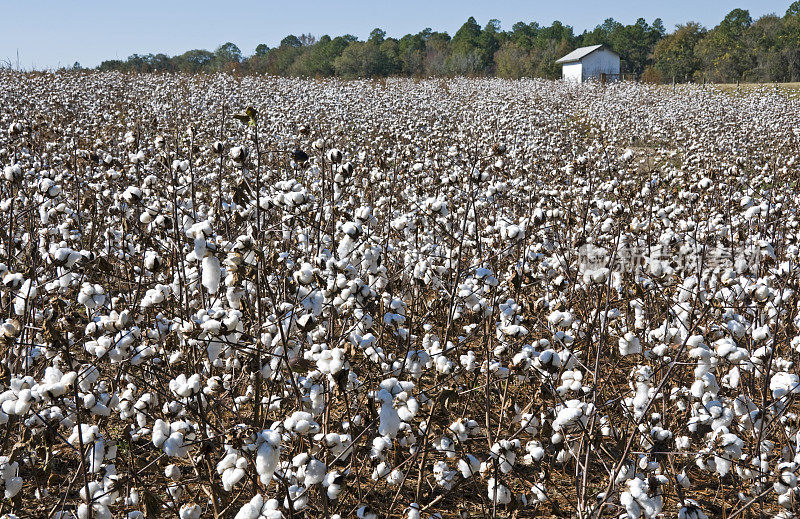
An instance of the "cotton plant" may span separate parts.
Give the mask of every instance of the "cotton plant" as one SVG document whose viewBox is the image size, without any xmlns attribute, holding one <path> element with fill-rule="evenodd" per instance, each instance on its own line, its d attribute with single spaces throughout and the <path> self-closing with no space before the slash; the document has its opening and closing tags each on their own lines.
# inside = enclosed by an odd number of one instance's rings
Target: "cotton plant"
<svg viewBox="0 0 800 519">
<path fill-rule="evenodd" d="M 1 458 L 4 491 L 33 475 L 11 498 L 55 507 L 60 477 L 40 477 L 46 462 L 68 463 L 83 493 L 67 497 L 60 517 L 145 516 L 155 497 L 183 519 L 215 512 L 257 518 L 309 514 L 427 517 L 450 513 L 440 496 L 536 514 L 565 500 L 589 515 L 706 517 L 718 505 L 742 506 L 757 497 L 789 518 L 797 496 L 796 354 L 800 347 L 795 287 L 797 198 L 786 180 L 795 177 L 800 160 L 790 143 L 799 136 L 790 99 L 767 89 L 737 97 L 689 85 L 668 90 L 627 82 L 577 86 L 540 80 L 450 79 L 446 81 L 390 79 L 385 83 L 217 76 L 198 83 L 180 75 L 49 74 L 39 77 L 8 73 L 0 81 L 10 93 L 0 133 L 0 208 L 9 221 L 8 239 L 0 245 L 0 361 L 0 424 L 8 428 L 15 448 Z M 734 476 L 742 488 L 724 485 L 709 509 L 696 492 L 709 480 Z M 576 477 L 576 468 L 604 481 L 557 492 L 549 483 L 561 476 Z M 414 490 L 419 470 L 433 487 L 410 504 L 399 498 Z M 125 488 L 133 459 L 141 488 Z M 628 449 L 612 457 L 603 444 Z M 646 154 L 632 136 L 650 143 Z"/>
</svg>

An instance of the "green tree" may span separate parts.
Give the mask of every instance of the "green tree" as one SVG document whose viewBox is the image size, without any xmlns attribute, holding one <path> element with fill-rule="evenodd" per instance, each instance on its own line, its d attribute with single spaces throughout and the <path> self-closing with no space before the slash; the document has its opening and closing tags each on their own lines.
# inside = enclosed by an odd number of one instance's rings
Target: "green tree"
<svg viewBox="0 0 800 519">
<path fill-rule="evenodd" d="M 512 31 L 507 35 L 509 40 L 524 49 L 529 50 L 533 47 L 536 36 L 539 29 L 538 23 L 534 22 L 527 24 L 523 22 L 517 22 L 512 27 Z"/>
<path fill-rule="evenodd" d="M 746 47 L 751 55 L 752 68 L 744 72 L 744 78 L 749 81 L 789 81 L 791 77 L 791 68 L 780 44 L 780 37 L 784 24 L 784 20 L 774 15 L 765 15 L 753 23 L 745 32 Z"/>
<path fill-rule="evenodd" d="M 502 37 L 500 27 L 500 21 L 492 18 L 486 25 L 478 37 L 478 47 L 484 68 L 491 67 L 495 53 L 500 49 L 500 41 Z"/>
<path fill-rule="evenodd" d="M 495 72 L 498 77 L 509 78 L 515 79 L 532 75 L 532 65 L 529 51 L 516 42 L 510 41 L 503 44 L 494 56 Z"/>
<path fill-rule="evenodd" d="M 351 42 L 341 55 L 335 59 L 334 66 L 336 74 L 345 78 L 365 78 L 377 76 L 382 74 L 385 67 L 384 58 L 378 46 L 370 42 Z"/>
<path fill-rule="evenodd" d="M 195 49 L 186 52 L 178 57 L 177 62 L 178 69 L 184 72 L 190 72 L 195 73 L 204 70 L 210 65 L 213 60 L 215 55 L 207 50 Z"/>
<path fill-rule="evenodd" d="M 234 62 L 237 63 L 241 62 L 242 58 L 242 53 L 238 46 L 230 42 L 226 42 L 217 48 L 215 52 L 215 58 L 224 63 Z"/>
<path fill-rule="evenodd" d="M 421 33 L 413 35 L 409 34 L 402 37 L 398 43 L 398 59 L 400 60 L 401 72 L 407 75 L 421 75 L 424 71 L 423 66 L 426 44 L 425 39 Z"/>
<path fill-rule="evenodd" d="M 474 17 L 470 17 L 455 34 L 450 42 L 451 52 L 448 61 L 447 69 L 456 74 L 467 75 L 473 75 L 483 71 L 486 64 L 485 57 L 480 46 L 481 29 Z"/>
<path fill-rule="evenodd" d="M 382 29 L 376 28 L 371 31 L 367 41 L 376 45 L 383 43 L 386 37 L 386 32 Z"/>
<path fill-rule="evenodd" d="M 423 32 L 425 39 L 425 55 L 423 63 L 424 73 L 428 75 L 444 75 L 448 73 L 447 62 L 451 54 L 450 37 L 446 32 L 433 32 L 428 30 Z"/>
<path fill-rule="evenodd" d="M 732 81 L 744 79 L 745 72 L 753 66 L 751 49 L 748 49 L 745 39 L 745 33 L 752 23 L 752 18 L 747 10 L 739 9 L 733 9 L 723 20 L 720 24 L 711 31 L 698 45 L 698 53 L 703 60 L 703 66 L 704 72 L 708 78 L 714 81 Z"/>
<path fill-rule="evenodd" d="M 700 69 L 702 63 L 696 52 L 696 47 L 706 34 L 706 30 L 699 24 L 694 22 L 690 22 L 685 25 L 679 25 L 674 33 L 667 36 L 657 43 L 654 50 L 654 60 L 656 69 L 668 80 L 690 78 Z"/>
<path fill-rule="evenodd" d="M 302 42 L 297 36 L 290 34 L 282 39 L 280 43 L 280 47 L 295 47 L 297 48 L 302 46 Z"/>
</svg>

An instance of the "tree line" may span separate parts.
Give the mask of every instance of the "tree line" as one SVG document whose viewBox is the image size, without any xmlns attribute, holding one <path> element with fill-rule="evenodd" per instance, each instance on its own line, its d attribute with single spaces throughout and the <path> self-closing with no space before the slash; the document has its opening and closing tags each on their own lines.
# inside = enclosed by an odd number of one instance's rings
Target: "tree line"
<svg viewBox="0 0 800 519">
<path fill-rule="evenodd" d="M 577 35 L 572 27 L 555 20 L 550 26 L 521 22 L 515 23 L 510 30 L 502 30 L 499 20 L 491 19 L 482 28 L 472 16 L 452 35 L 427 29 L 398 38 L 389 37 L 383 29 L 375 28 L 364 42 L 352 35 L 315 37 L 309 34 L 286 36 L 274 49 L 260 43 L 252 56 L 245 56 L 234 43 L 227 42 L 213 51 L 194 49 L 173 57 L 163 54 L 132 55 L 126 60 L 103 61 L 97 69 L 133 72 L 212 72 L 221 71 L 284 76 L 319 77 L 447 76 L 456 75 L 514 78 L 529 77 L 558 78 L 561 73 L 557 59 L 578 47 L 604 43 L 621 55 L 622 73 L 648 81 L 753 81 L 800 81 L 800 4 L 799 0 L 791 4 L 783 16 L 769 14 L 754 20 L 747 9 L 734 9 L 716 26 L 710 29 L 694 22 L 679 25 L 669 34 L 659 18 L 648 24 L 642 17 L 629 26 L 610 18 L 591 30 Z"/>
</svg>

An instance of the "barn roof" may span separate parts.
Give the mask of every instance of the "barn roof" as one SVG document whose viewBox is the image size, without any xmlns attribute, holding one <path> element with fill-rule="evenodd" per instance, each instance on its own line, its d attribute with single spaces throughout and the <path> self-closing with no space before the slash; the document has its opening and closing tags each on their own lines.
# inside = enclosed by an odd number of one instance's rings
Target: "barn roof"
<svg viewBox="0 0 800 519">
<path fill-rule="evenodd" d="M 564 63 L 580 61 L 582 59 L 586 56 L 599 49 L 604 47 L 601 43 L 600 45 L 596 45 L 584 47 L 579 48 L 569 53 L 563 57 L 556 61 L 556 63 Z M 611 49 L 605 48 L 612 52 Z"/>
</svg>

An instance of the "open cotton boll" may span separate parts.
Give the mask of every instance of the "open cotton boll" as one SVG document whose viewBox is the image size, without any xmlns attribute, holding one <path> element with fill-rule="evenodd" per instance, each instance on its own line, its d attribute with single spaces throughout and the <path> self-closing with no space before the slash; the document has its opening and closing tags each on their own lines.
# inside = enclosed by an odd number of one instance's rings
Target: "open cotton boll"
<svg viewBox="0 0 800 519">
<path fill-rule="evenodd" d="M 490 501 L 499 505 L 504 505 L 511 502 L 511 492 L 506 486 L 501 483 L 497 482 L 495 478 L 491 477 L 488 481 L 488 497 Z"/>
<path fill-rule="evenodd" d="M 217 464 L 216 469 L 221 478 L 225 491 L 231 491 L 236 484 L 243 479 L 246 474 L 247 458 L 241 456 L 237 450 L 230 447 L 226 447 L 227 453 Z"/>
<path fill-rule="evenodd" d="M 157 419 L 152 429 L 152 441 L 155 447 L 160 448 L 164 443 L 169 436 L 170 432 L 170 428 L 168 424 L 161 419 Z"/>
<path fill-rule="evenodd" d="M 755 342 L 760 342 L 766 340 L 770 335 L 770 330 L 769 326 L 763 326 L 754 328 L 752 333 L 752 337 Z"/>
<path fill-rule="evenodd" d="M 358 508 L 356 512 L 357 519 L 377 519 L 377 515 L 372 509 L 369 505 L 365 505 Z"/>
<path fill-rule="evenodd" d="M 770 389 L 774 398 L 781 398 L 785 395 L 791 393 L 796 394 L 800 394 L 800 376 L 794 373 L 782 372 L 778 372 L 770 378 Z"/>
<path fill-rule="evenodd" d="M 259 493 L 247 503 L 239 509 L 234 519 L 283 519 L 283 515 L 279 509 L 280 503 L 275 499 L 265 500 Z"/>
<path fill-rule="evenodd" d="M 494 444 L 490 450 L 491 457 L 498 460 L 501 473 L 505 474 L 509 472 L 513 469 L 516 459 L 516 451 L 519 447 L 520 443 L 518 439 L 513 440 L 502 440 Z"/>
<path fill-rule="evenodd" d="M 14 306 L 15 314 L 22 316 L 25 312 L 26 306 L 30 300 L 33 300 L 38 294 L 38 290 L 36 284 L 28 278 L 22 284 L 18 291 L 14 300 Z"/>
<path fill-rule="evenodd" d="M 338 499 L 340 493 L 345 482 L 345 477 L 335 470 L 326 474 L 323 482 L 323 486 L 326 490 L 328 498 L 333 500 Z"/>
<path fill-rule="evenodd" d="M 638 338 L 631 332 L 627 332 L 618 342 L 619 346 L 620 354 L 624 356 L 638 354 L 642 352 L 641 344 Z"/>
<path fill-rule="evenodd" d="M 471 454 L 467 454 L 465 457 L 459 460 L 457 466 L 459 471 L 464 479 L 467 479 L 480 472 L 481 463 L 476 457 Z"/>
<path fill-rule="evenodd" d="M 708 519 L 708 516 L 702 511 L 697 502 L 690 499 L 687 499 L 684 506 L 679 510 L 678 515 L 678 519 Z"/>
<path fill-rule="evenodd" d="M 392 405 L 391 401 L 388 402 L 384 401 L 381 405 L 379 416 L 379 422 L 378 433 L 389 438 L 395 438 L 398 434 L 401 423 L 400 417 L 396 409 Z"/>
<path fill-rule="evenodd" d="M 3 490 L 4 499 L 12 499 L 19 493 L 23 485 L 23 479 L 18 475 L 19 465 L 17 461 L 11 462 L 9 457 L 5 456 L 0 456 L 0 486 Z"/>
<path fill-rule="evenodd" d="M 271 480 L 280 459 L 281 438 L 279 433 L 270 429 L 264 429 L 258 436 L 258 446 L 255 459 L 256 465 L 256 471 L 262 484 L 268 485 Z"/>
<path fill-rule="evenodd" d="M 335 375 L 343 369 L 345 362 L 345 350 L 337 347 L 330 350 L 323 350 L 319 355 L 316 362 L 318 367 L 321 372 Z"/>
<path fill-rule="evenodd" d="M 185 457 L 188 452 L 188 448 L 184 444 L 184 436 L 182 432 L 176 431 L 171 433 L 169 437 L 165 439 L 162 445 L 165 454 L 170 457 L 176 457 L 181 458 Z"/>
<path fill-rule="evenodd" d="M 182 506 L 179 511 L 179 519 L 200 519 L 202 511 L 201 507 L 198 505 L 193 503 L 189 503 Z"/>
<path fill-rule="evenodd" d="M 295 411 L 292 415 L 284 420 L 284 427 L 288 430 L 302 435 L 309 434 L 313 434 L 319 432 L 320 428 L 319 424 L 315 421 L 310 413 L 303 411 Z"/>
<path fill-rule="evenodd" d="M 220 284 L 221 271 L 219 258 L 212 254 L 207 254 L 202 261 L 202 284 L 210 294 L 216 294 L 219 288 Z"/>
</svg>

